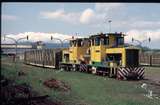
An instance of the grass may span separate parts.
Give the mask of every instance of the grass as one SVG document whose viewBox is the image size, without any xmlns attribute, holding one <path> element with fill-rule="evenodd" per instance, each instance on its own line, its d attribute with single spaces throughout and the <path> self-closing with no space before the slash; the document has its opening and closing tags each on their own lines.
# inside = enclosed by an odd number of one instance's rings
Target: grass
<svg viewBox="0 0 160 105">
<path fill-rule="evenodd" d="M 140 88 L 141 84 L 140 82 L 134 81 L 121 81 L 114 79 L 110 79 L 112 78 L 98 76 L 90 74 L 83 73 L 77 72 L 69 72 L 63 71 L 58 73 L 58 70 L 37 67 L 33 66 L 25 65 L 21 62 L 16 66 L 19 70 L 15 70 L 15 64 L 13 63 L 5 57 L 2 57 L 1 62 L 1 73 L 7 77 L 13 79 L 18 83 L 27 83 L 31 85 L 33 89 L 34 90 L 38 91 L 40 94 L 45 95 L 47 94 L 51 96 L 49 97 L 54 100 L 63 102 L 66 105 L 80 105 L 76 103 L 80 103 L 84 105 L 159 105 L 160 101 L 159 99 L 149 99 L 143 95 L 146 93 L 142 88 Z M 67 83 L 71 86 L 71 91 L 69 92 L 64 92 L 52 89 L 47 88 L 42 84 L 45 80 L 51 78 L 55 78 L 59 80 L 65 81 Z M 146 72 L 147 74 L 150 73 L 153 75 L 156 74 L 160 75 L 160 71 L 159 68 L 152 68 L 148 69 L 147 67 Z M 23 70 L 27 75 L 26 76 L 16 77 L 16 71 Z"/>
<path fill-rule="evenodd" d="M 145 72 L 146 72 L 146 76 L 155 76 L 160 78 L 160 67 L 146 67 Z"/>
</svg>

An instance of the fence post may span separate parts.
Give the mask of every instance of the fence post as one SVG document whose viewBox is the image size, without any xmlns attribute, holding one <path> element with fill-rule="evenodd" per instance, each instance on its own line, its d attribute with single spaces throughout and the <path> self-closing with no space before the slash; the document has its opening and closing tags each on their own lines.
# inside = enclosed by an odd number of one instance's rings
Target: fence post
<svg viewBox="0 0 160 105">
<path fill-rule="evenodd" d="M 152 66 L 152 55 L 150 55 L 150 66 Z"/>
<path fill-rule="evenodd" d="M 43 48 L 42 50 L 42 53 L 43 57 L 42 55 L 43 61 L 42 59 L 43 63 L 43 67 L 44 67 L 45 59 L 44 60 L 45 56 L 45 52 Z"/>
</svg>

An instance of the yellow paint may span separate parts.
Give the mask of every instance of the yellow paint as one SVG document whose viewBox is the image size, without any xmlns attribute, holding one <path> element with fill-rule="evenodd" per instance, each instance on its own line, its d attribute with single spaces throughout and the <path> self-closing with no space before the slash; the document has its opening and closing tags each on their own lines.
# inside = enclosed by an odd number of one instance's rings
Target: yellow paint
<svg viewBox="0 0 160 105">
<path fill-rule="evenodd" d="M 89 46 L 85 45 L 81 47 L 79 47 L 75 46 L 74 48 L 74 46 L 69 48 L 69 54 L 70 54 L 69 58 L 70 62 L 75 63 L 79 63 L 79 60 L 84 60 L 84 57 L 82 57 L 86 54 L 88 47 Z"/>
<path fill-rule="evenodd" d="M 101 44 L 101 42 L 99 46 L 91 46 L 91 61 L 99 62 L 103 62 L 102 61 L 105 57 L 105 52 L 106 46 Z"/>
<path fill-rule="evenodd" d="M 62 50 L 62 61 L 65 62 L 66 62 L 66 59 L 64 55 L 67 54 L 69 54 L 69 49 L 67 48 L 63 49 Z"/>
<path fill-rule="evenodd" d="M 102 50 L 101 52 L 101 46 L 92 46 L 91 49 L 91 61 L 93 61 L 100 62 L 101 60 L 101 54 Z M 98 51 L 100 52 L 95 52 Z"/>
<path fill-rule="evenodd" d="M 106 54 L 121 54 L 122 56 L 122 66 L 126 66 L 126 49 L 124 48 L 107 48 L 106 50 Z"/>
<path fill-rule="evenodd" d="M 115 36 L 113 35 L 109 35 L 109 47 L 111 47 L 115 44 L 116 40 Z"/>
<path fill-rule="evenodd" d="M 69 49 L 67 48 L 63 49 L 62 48 L 62 53 L 65 54 L 69 54 Z"/>
</svg>

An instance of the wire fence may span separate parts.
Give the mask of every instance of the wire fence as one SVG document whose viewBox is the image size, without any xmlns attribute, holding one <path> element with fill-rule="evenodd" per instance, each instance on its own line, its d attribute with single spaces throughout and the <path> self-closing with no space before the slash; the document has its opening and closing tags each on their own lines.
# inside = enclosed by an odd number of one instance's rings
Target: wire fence
<svg viewBox="0 0 160 105">
<path fill-rule="evenodd" d="M 56 68 L 57 65 L 58 67 L 60 60 L 61 62 L 62 57 L 61 59 L 61 50 L 59 49 L 45 49 L 41 50 L 38 50 L 26 51 L 24 55 L 24 62 L 27 64 L 35 65 L 45 67 L 49 67 Z"/>
<path fill-rule="evenodd" d="M 141 65 L 155 66 L 160 66 L 160 53 L 140 53 L 139 60 Z"/>
</svg>

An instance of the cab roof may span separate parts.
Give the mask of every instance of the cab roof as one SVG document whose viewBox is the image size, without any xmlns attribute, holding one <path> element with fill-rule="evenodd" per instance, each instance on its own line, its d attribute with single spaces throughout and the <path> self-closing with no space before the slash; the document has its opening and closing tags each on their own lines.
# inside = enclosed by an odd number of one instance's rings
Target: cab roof
<svg viewBox="0 0 160 105">
<path fill-rule="evenodd" d="M 120 33 L 114 32 L 116 33 L 107 33 L 108 36 L 110 36 L 120 37 L 123 36 L 121 37 L 126 36 L 126 35 L 121 32 Z"/>
<path fill-rule="evenodd" d="M 88 38 L 78 38 L 71 40 L 72 41 L 84 40 L 88 40 Z"/>
<path fill-rule="evenodd" d="M 89 38 L 102 37 L 106 37 L 107 34 L 103 33 L 99 33 L 95 35 L 91 35 Z"/>
<path fill-rule="evenodd" d="M 121 32 L 120 33 L 114 32 L 116 33 L 99 33 L 95 35 L 91 35 L 90 38 L 101 37 L 113 36 L 118 37 L 122 37 L 126 35 Z"/>
</svg>

